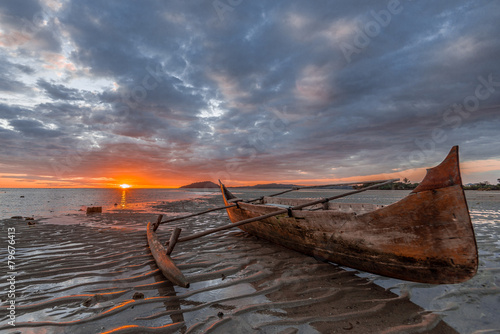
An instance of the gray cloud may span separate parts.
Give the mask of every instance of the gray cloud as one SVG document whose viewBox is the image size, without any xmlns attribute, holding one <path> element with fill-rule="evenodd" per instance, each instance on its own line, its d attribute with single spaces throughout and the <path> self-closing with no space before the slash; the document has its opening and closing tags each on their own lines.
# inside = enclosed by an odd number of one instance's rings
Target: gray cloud
<svg viewBox="0 0 500 334">
<path fill-rule="evenodd" d="M 17 131 L 21 132 L 24 135 L 30 137 L 42 137 L 40 138 L 49 137 L 53 137 L 57 136 L 61 134 L 61 132 L 45 128 L 42 123 L 36 120 L 23 120 L 19 119 L 10 121 L 10 125 Z"/>
<path fill-rule="evenodd" d="M 37 82 L 37 86 L 45 90 L 46 94 L 53 99 L 58 100 L 63 100 L 67 101 L 76 100 L 82 100 L 82 95 L 80 91 L 76 89 L 71 89 L 59 84 L 50 83 L 43 79 L 39 79 Z"/>
<path fill-rule="evenodd" d="M 68 173 L 85 174 L 98 167 L 110 171 L 114 166 L 139 164 L 152 175 L 177 175 L 186 174 L 210 177 L 219 172 L 229 174 L 233 180 L 259 180 L 335 178 L 382 173 L 405 167 L 426 167 L 438 161 L 455 144 L 461 145 L 464 158 L 469 160 L 500 159 L 495 143 L 499 142 L 500 69 L 497 57 L 500 52 L 499 28 L 496 15 L 500 9 L 496 2 L 452 1 L 400 1 L 397 9 L 389 8 L 390 1 L 360 1 L 352 3 L 284 1 L 243 1 L 220 16 L 209 1 L 129 1 L 70 1 L 59 9 L 48 8 L 36 1 L 27 2 L 24 7 L 12 1 L 0 4 L 1 25 L 11 34 L 24 32 L 32 39 L 15 44 L 12 37 L 6 41 L 0 64 L 0 137 L 4 147 L 0 152 L 12 158 L 13 138 L 28 146 L 17 145 L 16 160 L 25 161 L 32 154 L 48 161 L 60 161 L 72 156 L 79 160 Z M 46 142 L 28 145 L 28 138 L 43 138 Z M 423 153 L 423 160 L 408 159 L 412 152 Z M 46 22 L 33 21 L 41 12 Z M 13 102 L 6 94 L 15 93 L 18 99 Z M 30 31 L 26 31 L 26 21 L 34 23 Z M 75 153 L 74 147 L 84 147 Z"/>
<path fill-rule="evenodd" d="M 14 64 L 13 66 L 20 70 L 22 72 L 29 75 L 33 74 L 37 71 L 31 67 L 26 65 L 20 64 Z"/>
<path fill-rule="evenodd" d="M 6 60 L 0 60 L 0 91 L 11 93 L 26 91 L 30 89 L 26 84 L 19 80 L 17 78 L 19 72 L 17 70 L 25 71 L 26 70 L 30 70 L 21 66 L 23 65 L 13 64 Z"/>
</svg>

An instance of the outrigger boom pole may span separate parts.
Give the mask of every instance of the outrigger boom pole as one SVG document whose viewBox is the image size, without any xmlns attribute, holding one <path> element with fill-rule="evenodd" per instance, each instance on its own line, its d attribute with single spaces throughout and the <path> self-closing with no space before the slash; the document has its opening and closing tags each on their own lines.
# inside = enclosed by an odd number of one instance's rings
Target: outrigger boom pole
<svg viewBox="0 0 500 334">
<path fill-rule="evenodd" d="M 177 242 L 183 242 L 191 240 L 210 234 L 220 231 L 243 225 L 278 215 L 287 213 L 291 210 L 299 210 L 309 206 L 324 203 L 340 198 L 355 194 L 368 190 L 373 189 L 386 184 L 392 183 L 400 179 L 392 179 L 384 182 L 352 191 L 342 194 L 326 198 L 320 198 L 320 199 L 303 204 L 294 206 L 290 208 L 284 209 L 279 210 L 268 214 L 244 220 L 202 232 L 194 234 L 193 235 L 178 239 Z"/>
<path fill-rule="evenodd" d="M 366 181 L 358 182 L 342 183 L 322 185 L 312 186 L 296 187 L 267 196 L 269 197 L 273 197 L 287 193 L 293 191 L 304 189 L 322 188 L 327 187 L 342 186 L 346 186 L 360 184 L 375 184 L 379 183 L 377 187 L 389 181 L 393 182 L 400 179 L 394 179 L 392 180 L 386 180 Z M 219 207 L 210 209 L 196 213 L 191 214 L 184 216 L 176 217 L 162 221 L 157 221 L 153 226 L 153 231 L 156 231 L 160 224 L 164 224 L 170 222 L 193 217 L 211 212 L 225 209 L 233 207 L 237 205 L 236 203 L 227 206 Z M 246 203 L 250 203 L 259 200 L 263 199 L 263 196 L 248 200 L 237 200 Z M 345 196 L 349 196 L 348 192 Z"/>
<path fill-rule="evenodd" d="M 166 250 L 161 244 L 155 232 L 160 223 L 164 223 L 171 221 L 194 216 L 205 213 L 238 205 L 236 203 L 225 207 L 207 210 L 201 213 L 191 215 L 161 222 L 162 215 L 159 216 L 155 224 L 148 223 L 147 230 L 148 243 L 153 256 L 160 270 L 166 278 L 175 284 L 184 287 L 189 287 L 189 283 L 182 273 L 169 256 L 173 249 L 176 243 L 193 240 L 209 234 L 243 225 L 278 215 L 292 212 L 292 210 L 299 210 L 306 207 L 322 203 L 326 203 L 332 200 L 344 197 L 372 189 L 397 181 L 398 179 L 393 179 L 335 196 L 320 199 L 286 209 L 282 209 L 265 215 L 248 219 L 202 232 L 191 235 L 183 238 L 178 238 L 181 232 L 181 228 L 176 228 L 172 234 Z M 241 200 L 235 200 L 237 201 L 246 202 Z"/>
</svg>

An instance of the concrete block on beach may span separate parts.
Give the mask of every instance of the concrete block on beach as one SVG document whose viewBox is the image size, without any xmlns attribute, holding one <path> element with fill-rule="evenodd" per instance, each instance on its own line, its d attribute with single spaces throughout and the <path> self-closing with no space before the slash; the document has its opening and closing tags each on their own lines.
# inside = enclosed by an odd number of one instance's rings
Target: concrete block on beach
<svg viewBox="0 0 500 334">
<path fill-rule="evenodd" d="M 102 213 L 102 207 L 87 207 L 86 212 L 86 214 L 98 213 Z"/>
</svg>

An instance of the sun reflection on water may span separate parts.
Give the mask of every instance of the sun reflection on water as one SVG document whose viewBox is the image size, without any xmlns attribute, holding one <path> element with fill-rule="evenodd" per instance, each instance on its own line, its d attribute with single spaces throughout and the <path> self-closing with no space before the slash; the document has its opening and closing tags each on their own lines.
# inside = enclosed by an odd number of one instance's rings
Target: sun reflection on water
<svg viewBox="0 0 500 334">
<path fill-rule="evenodd" d="M 121 200 L 120 204 L 122 209 L 125 209 L 127 205 L 126 198 L 126 191 L 125 189 L 122 191 Z"/>
</svg>

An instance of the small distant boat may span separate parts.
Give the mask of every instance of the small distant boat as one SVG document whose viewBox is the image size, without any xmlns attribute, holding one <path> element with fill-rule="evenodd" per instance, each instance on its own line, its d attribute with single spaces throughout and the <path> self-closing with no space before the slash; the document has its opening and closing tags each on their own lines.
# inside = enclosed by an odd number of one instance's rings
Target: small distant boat
<svg viewBox="0 0 500 334">
<path fill-rule="evenodd" d="M 349 204 L 329 201 L 298 209 L 294 208 L 312 201 L 309 199 L 266 197 L 252 203 L 239 200 L 221 183 L 222 194 L 230 220 L 235 223 L 261 216 L 265 217 L 272 213 L 287 208 L 286 212 L 238 227 L 251 234 L 291 249 L 345 266 L 380 275 L 411 281 L 435 284 L 446 284 L 463 282 L 473 277 L 477 271 L 478 263 L 477 245 L 462 185 L 459 166 L 458 146 L 454 146 L 442 164 L 428 170 L 424 179 L 412 193 L 396 203 L 387 206 L 355 203 Z M 238 206 L 230 206 L 236 202 Z"/>
</svg>

